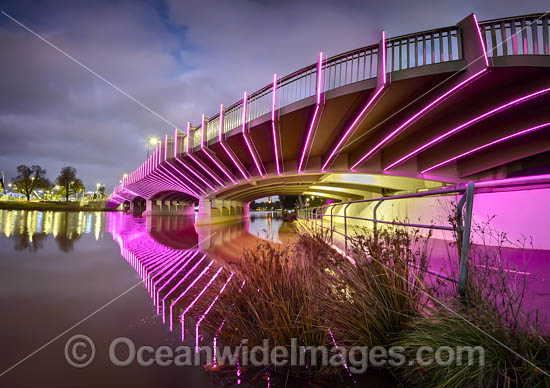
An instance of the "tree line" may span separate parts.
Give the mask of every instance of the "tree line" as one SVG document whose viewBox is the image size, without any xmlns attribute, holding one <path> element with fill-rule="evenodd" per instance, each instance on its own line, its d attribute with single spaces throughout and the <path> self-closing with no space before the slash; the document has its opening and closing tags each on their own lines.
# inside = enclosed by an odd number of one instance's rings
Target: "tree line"
<svg viewBox="0 0 550 388">
<path fill-rule="evenodd" d="M 52 190 L 56 185 L 60 195 L 68 201 L 72 195 L 84 191 L 85 187 L 81 179 L 77 177 L 77 171 L 74 167 L 68 166 L 62 168 L 54 183 L 51 182 L 46 176 L 47 171 L 38 165 L 26 166 L 28 165 L 21 165 L 17 167 L 17 176 L 11 180 L 15 190 L 19 193 L 23 194 L 26 198 L 28 202 L 33 194 L 37 189 Z M 105 188 L 101 187 L 97 189 L 101 196 L 104 197 Z M 2 188 L 5 192 L 5 183 L 2 179 Z"/>
</svg>

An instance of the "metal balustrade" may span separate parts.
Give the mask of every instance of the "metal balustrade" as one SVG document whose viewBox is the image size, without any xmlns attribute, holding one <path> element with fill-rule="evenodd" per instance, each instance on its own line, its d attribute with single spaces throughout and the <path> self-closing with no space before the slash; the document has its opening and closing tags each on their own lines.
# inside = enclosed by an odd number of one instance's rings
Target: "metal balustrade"
<svg viewBox="0 0 550 388">
<path fill-rule="evenodd" d="M 460 28 L 452 26 L 386 39 L 386 64 L 387 72 L 392 72 L 429 65 L 459 60 L 463 58 Z M 530 54 L 550 55 L 548 19 L 548 15 L 536 14 L 481 22 L 482 35 L 489 56 L 521 55 Z M 323 62 L 323 92 L 376 77 L 378 60 L 378 44 L 364 47 L 331 57 Z M 278 80 L 276 94 L 276 109 L 280 109 L 293 103 L 315 95 L 316 91 L 317 64 L 312 64 Z M 271 84 L 247 96 L 247 109 L 245 121 L 248 123 L 264 115 L 271 113 L 273 104 L 273 85 Z M 242 126 L 243 114 L 243 100 L 227 108 L 224 114 L 223 134 Z M 207 122 L 207 130 L 205 141 L 209 142 L 217 138 L 219 131 L 219 113 Z M 195 132 L 195 147 L 200 143 L 200 133 Z"/>
<path fill-rule="evenodd" d="M 460 40 L 460 33 L 457 27 L 445 28 L 406 35 L 389 39 L 386 44 L 387 52 L 387 71 L 397 71 L 410 68 L 462 59 L 462 46 Z"/>
<path fill-rule="evenodd" d="M 334 233 L 344 238 L 344 254 L 350 253 L 349 244 L 357 239 L 348 231 L 349 227 L 348 220 L 371 222 L 373 226 L 373 234 L 376 238 L 378 231 L 378 224 L 391 225 L 424 229 L 448 231 L 455 231 L 451 225 L 420 224 L 404 222 L 380 220 L 377 216 L 377 211 L 380 205 L 385 201 L 414 198 L 420 198 L 453 194 L 462 194 L 457 204 L 457 211 L 456 218 L 458 222 L 457 239 L 457 246 L 459 258 L 459 279 L 453 279 L 439 273 L 428 271 L 430 274 L 458 284 L 460 293 L 463 293 L 467 278 L 467 264 L 469 255 L 470 237 L 472 218 L 473 202 L 476 191 L 510 188 L 523 188 L 548 187 L 550 183 L 550 174 L 503 179 L 491 181 L 470 182 L 466 185 L 451 186 L 440 189 L 386 197 L 328 204 L 323 206 L 299 209 L 297 215 L 299 219 L 312 221 L 314 228 L 328 233 L 331 244 L 334 244 Z M 351 216 L 346 213 L 351 205 L 361 203 L 375 203 L 372 218 Z M 343 219 L 343 231 L 338 230 L 334 219 Z M 343 215 L 334 214 L 334 209 L 343 207 Z M 324 224 L 327 217 L 327 225 Z"/>
<path fill-rule="evenodd" d="M 481 22 L 480 27 L 487 52 L 489 56 L 526 55 L 550 55 L 550 39 L 549 16 L 542 14 L 534 14 L 518 17 L 498 19 Z"/>
</svg>

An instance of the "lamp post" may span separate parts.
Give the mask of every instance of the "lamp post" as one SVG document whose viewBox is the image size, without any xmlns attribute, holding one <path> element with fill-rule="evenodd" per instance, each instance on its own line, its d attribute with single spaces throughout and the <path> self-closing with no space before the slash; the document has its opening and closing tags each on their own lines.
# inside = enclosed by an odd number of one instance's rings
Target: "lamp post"
<svg viewBox="0 0 550 388">
<path fill-rule="evenodd" d="M 148 139 L 147 146 L 147 158 L 149 158 L 150 150 L 150 146 L 155 146 L 161 141 L 156 138 L 156 137 L 152 137 Z"/>
</svg>

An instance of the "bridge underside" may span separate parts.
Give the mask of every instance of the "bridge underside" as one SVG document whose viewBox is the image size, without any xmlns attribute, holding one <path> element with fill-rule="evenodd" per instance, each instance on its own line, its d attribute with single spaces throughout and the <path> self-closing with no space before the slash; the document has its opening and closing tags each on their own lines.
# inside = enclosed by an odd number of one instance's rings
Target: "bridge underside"
<svg viewBox="0 0 550 388">
<path fill-rule="evenodd" d="M 128 177 L 115 191 L 114 198 L 146 198 L 148 214 L 186 211 L 199 201 L 199 224 L 233 219 L 247 214 L 247 203 L 258 198 L 275 195 L 314 195 L 342 201 L 372 198 L 401 191 L 412 191 L 468 181 L 550 173 L 550 52 L 547 26 L 537 30 L 547 35 L 532 54 L 524 48 L 523 54 L 513 51 L 510 45 L 504 50 L 479 31 L 489 31 L 496 22 L 478 23 L 471 15 L 456 25 L 457 43 L 448 42 L 448 52 L 431 53 L 431 62 L 421 56 L 422 46 L 410 38 L 386 40 L 384 33 L 378 45 L 370 46 L 355 53 L 324 61 L 321 54 L 318 66 L 305 69 L 303 75 L 286 77 L 237 103 L 210 119 L 203 116 L 200 127 L 188 126 L 186 131 L 176 130 L 173 136 L 168 135 L 148 160 Z M 303 95 L 288 103 L 281 103 L 293 77 L 295 83 L 313 81 L 313 89 L 304 89 Z M 535 40 L 531 38 L 522 42 L 528 50 Z M 351 81 L 340 82 L 342 75 Z M 366 61 L 372 62 L 367 72 Z M 374 54 L 384 51 L 388 56 Z"/>
</svg>

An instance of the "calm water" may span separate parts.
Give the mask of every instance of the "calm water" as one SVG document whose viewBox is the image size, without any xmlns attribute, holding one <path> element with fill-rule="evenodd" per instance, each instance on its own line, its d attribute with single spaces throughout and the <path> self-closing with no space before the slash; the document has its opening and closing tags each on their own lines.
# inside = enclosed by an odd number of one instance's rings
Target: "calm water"
<svg viewBox="0 0 550 388">
<path fill-rule="evenodd" d="M 154 298 L 142 283 L 148 277 L 132 266 L 138 260 L 145 262 L 154 254 L 167 262 L 165 275 L 182 277 L 184 273 L 178 265 L 184 262 L 185 255 L 195 261 L 189 264 L 200 269 L 199 257 L 218 257 L 222 260 L 233 260 L 241 254 L 244 247 L 254 246 L 261 239 L 284 241 L 287 237 L 279 231 L 282 221 L 267 214 L 230 226 L 195 229 L 191 220 L 184 217 L 139 218 L 119 213 L 0 211 L 0 303 L 3 318 L 0 322 L 0 375 L 0 387 L 88 387 L 111 386 L 145 387 L 158 386 L 201 387 L 216 386 L 201 367 L 142 367 L 134 363 L 127 367 L 112 366 L 108 357 L 109 344 L 117 337 L 129 337 L 137 346 L 148 345 L 155 348 L 166 344 L 174 348 L 181 344 L 181 331 L 175 318 L 172 333 L 153 305 Z M 96 356 L 90 366 L 79 370 L 67 364 L 64 354 L 65 342 L 75 334 L 85 334 L 95 342 Z M 67 330 L 70 330 L 8 372 L 6 370 Z M 77 326 L 71 328 L 110 301 L 114 301 Z M 184 344 L 194 345 L 193 335 L 188 335 Z M 167 288 L 156 295 L 166 296 Z M 205 272 L 205 279 L 213 274 Z"/>
</svg>

